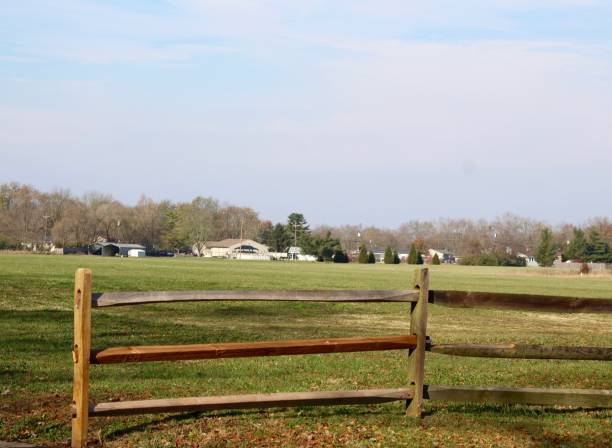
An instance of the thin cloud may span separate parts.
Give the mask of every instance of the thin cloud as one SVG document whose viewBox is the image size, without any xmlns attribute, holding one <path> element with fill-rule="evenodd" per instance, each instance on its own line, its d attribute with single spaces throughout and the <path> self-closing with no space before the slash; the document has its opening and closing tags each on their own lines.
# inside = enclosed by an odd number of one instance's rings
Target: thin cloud
<svg viewBox="0 0 612 448">
<path fill-rule="evenodd" d="M 597 199 L 577 195 L 587 189 L 596 195 L 612 195 L 605 171 L 612 163 L 612 90 L 612 47 L 608 33 L 596 36 L 578 26 L 564 26 L 572 13 L 598 15 L 599 28 L 608 20 L 603 2 L 511 2 L 507 1 L 427 2 L 414 1 L 354 2 L 241 2 L 174 0 L 166 2 L 110 3 L 69 0 L 30 2 L 23 0 L 4 7 L 0 32 L 1 84 L 0 123 L 1 177 L 47 186 L 65 186 L 77 191 L 104 190 L 123 200 L 137 200 L 130 176 L 111 182 L 103 176 L 77 175 L 66 177 L 66 161 L 83 158 L 92 163 L 115 162 L 160 175 L 140 176 L 137 189 L 158 198 L 187 199 L 200 193 L 254 206 L 265 216 L 282 220 L 289 207 L 306 211 L 313 222 L 373 222 L 391 225 L 416 216 L 489 215 L 508 210 L 554 219 L 571 209 L 572 219 L 595 214 Z M 566 185 L 567 204 L 548 204 L 546 189 Z M 406 193 L 427 185 L 428 204 L 407 205 Z M 540 12 L 540 20 L 533 20 L 528 13 Z"/>
</svg>

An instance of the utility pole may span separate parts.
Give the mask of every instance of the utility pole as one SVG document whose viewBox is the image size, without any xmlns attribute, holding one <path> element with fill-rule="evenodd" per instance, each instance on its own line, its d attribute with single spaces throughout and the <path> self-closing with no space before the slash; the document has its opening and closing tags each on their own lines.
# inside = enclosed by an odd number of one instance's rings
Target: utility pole
<svg viewBox="0 0 612 448">
<path fill-rule="evenodd" d="M 300 226 L 296 223 L 293 224 L 294 232 L 294 249 L 297 249 L 297 228 Z M 293 253 L 294 259 L 297 257 L 297 254 Z"/>
<path fill-rule="evenodd" d="M 243 258 L 242 257 L 242 255 L 243 247 L 242 249 L 243 243 L 243 229 L 244 219 L 241 219 L 240 225 L 241 223 L 240 232 L 240 242 L 239 255 L 239 259 Z"/>
<path fill-rule="evenodd" d="M 43 219 L 45 220 L 44 227 L 44 232 L 43 245 L 47 244 L 47 235 L 48 223 L 48 219 L 51 217 L 48 215 L 43 215 Z"/>
</svg>

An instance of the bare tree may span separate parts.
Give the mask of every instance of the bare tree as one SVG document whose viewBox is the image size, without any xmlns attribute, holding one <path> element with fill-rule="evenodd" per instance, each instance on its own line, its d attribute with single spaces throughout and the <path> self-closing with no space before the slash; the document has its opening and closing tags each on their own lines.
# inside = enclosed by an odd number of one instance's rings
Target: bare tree
<svg viewBox="0 0 612 448">
<path fill-rule="evenodd" d="M 257 212 L 252 209 L 247 207 L 230 206 L 226 206 L 218 210 L 216 221 L 216 238 L 220 239 L 231 238 L 236 238 L 242 235 L 243 238 L 253 239 L 256 238 L 260 230 L 260 221 Z"/>
<path fill-rule="evenodd" d="M 209 198 L 198 196 L 191 203 L 179 205 L 179 228 L 181 232 L 193 246 L 197 255 L 202 255 L 206 243 L 215 233 L 215 219 L 219 208 L 217 199 Z"/>
</svg>

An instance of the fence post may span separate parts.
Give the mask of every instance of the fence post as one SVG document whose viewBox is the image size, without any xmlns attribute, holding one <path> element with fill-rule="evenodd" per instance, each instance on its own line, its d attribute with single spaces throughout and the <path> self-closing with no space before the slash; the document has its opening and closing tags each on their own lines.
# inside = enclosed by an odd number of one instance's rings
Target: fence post
<svg viewBox="0 0 612 448">
<path fill-rule="evenodd" d="M 420 290 L 418 301 L 410 303 L 410 333 L 417 336 L 417 344 L 416 348 L 409 351 L 409 368 L 408 375 L 411 387 L 413 387 L 413 398 L 407 401 L 406 415 L 414 417 L 421 417 L 423 409 L 423 393 L 426 340 L 427 320 L 427 311 L 429 284 L 429 275 L 427 267 L 415 270 L 414 287 Z"/>
<path fill-rule="evenodd" d="M 73 394 L 72 439 L 71 448 L 81 448 L 86 447 L 87 443 L 88 416 L 89 410 L 88 395 L 89 373 L 89 363 L 91 343 L 91 312 L 92 290 L 92 273 L 90 269 L 78 269 L 75 274 L 74 301 L 74 342 L 72 354 L 74 363 Z"/>
</svg>

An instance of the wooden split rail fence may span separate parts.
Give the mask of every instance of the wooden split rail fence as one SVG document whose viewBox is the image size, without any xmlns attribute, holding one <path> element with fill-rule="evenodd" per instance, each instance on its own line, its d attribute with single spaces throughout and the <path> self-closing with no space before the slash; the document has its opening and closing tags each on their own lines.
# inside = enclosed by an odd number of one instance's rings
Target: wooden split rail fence
<svg viewBox="0 0 612 448">
<path fill-rule="evenodd" d="M 88 269 L 77 269 L 75 276 L 74 301 L 74 337 L 73 356 L 74 368 L 72 418 L 72 447 L 86 447 L 89 417 L 186 411 L 301 406 L 372 404 L 394 401 L 406 401 L 406 415 L 416 417 L 422 416 L 424 399 L 451 401 L 604 407 L 612 406 L 612 390 L 516 388 L 428 385 L 424 383 L 425 351 L 449 355 L 507 358 L 594 360 L 612 361 L 612 347 L 565 347 L 517 344 L 488 345 L 466 344 L 435 344 L 426 336 L 428 303 L 456 307 L 509 309 L 533 311 L 612 313 L 612 300 L 510 294 L 451 291 L 429 291 L 429 271 L 425 268 L 416 271 L 412 290 L 360 291 L 334 290 L 318 291 L 293 291 L 287 290 L 135 292 L 92 293 L 92 272 Z M 379 303 L 384 302 L 406 302 L 410 304 L 409 314 L 410 324 L 409 334 L 402 335 L 235 343 L 216 343 L 181 345 L 113 347 L 91 350 L 91 308 L 181 301 L 282 301 Z M 186 360 L 357 352 L 408 349 L 409 362 L 406 388 L 345 391 L 276 393 L 144 400 L 90 404 L 89 399 L 89 364 Z"/>
</svg>

